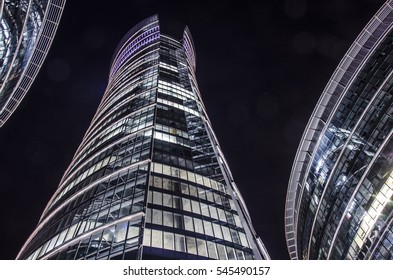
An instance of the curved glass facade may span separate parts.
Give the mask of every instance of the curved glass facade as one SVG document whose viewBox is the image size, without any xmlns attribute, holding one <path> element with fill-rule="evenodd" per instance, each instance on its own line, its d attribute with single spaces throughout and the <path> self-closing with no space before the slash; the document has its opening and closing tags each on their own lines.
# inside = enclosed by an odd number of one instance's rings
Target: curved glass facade
<svg viewBox="0 0 393 280">
<path fill-rule="evenodd" d="M 65 4 L 65 0 L 4 0 L 0 2 L 0 30 L 1 34 L 0 38 L 0 127 L 4 124 L 22 100 L 39 70 L 43 62 L 48 51 L 54 36 Z"/>
<path fill-rule="evenodd" d="M 393 193 L 393 73 L 393 1 L 387 1 L 363 30 L 342 60 L 325 89 L 309 122 L 298 150 L 291 176 L 287 196 L 285 218 L 287 244 L 291 259 L 392 259 L 393 231 L 392 233 L 393 209 L 392 197 Z"/>
<path fill-rule="evenodd" d="M 178 40 L 160 33 L 158 17 L 153 15 L 130 30 L 120 43 L 112 60 L 108 85 L 95 116 L 57 190 L 47 206 L 36 229 L 25 244 L 18 256 L 19 259 L 237 259 L 268 259 L 269 255 L 253 229 L 249 215 L 221 152 L 204 107 L 195 77 L 195 56 L 193 42 L 189 29 L 185 28 L 182 40 Z"/>
</svg>

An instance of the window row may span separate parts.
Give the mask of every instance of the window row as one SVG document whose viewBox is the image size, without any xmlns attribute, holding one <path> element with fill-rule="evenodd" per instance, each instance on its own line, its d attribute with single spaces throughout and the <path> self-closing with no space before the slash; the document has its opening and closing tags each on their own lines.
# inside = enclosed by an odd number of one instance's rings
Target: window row
<svg viewBox="0 0 393 280">
<path fill-rule="evenodd" d="M 177 67 L 173 66 L 163 62 L 160 62 L 159 65 L 161 67 L 172 71 L 177 73 L 178 71 Z"/>
<path fill-rule="evenodd" d="M 197 255 L 212 259 L 229 260 L 236 260 L 253 259 L 253 256 L 249 252 L 236 249 L 232 247 L 217 243 L 189 236 L 163 231 L 146 228 L 144 231 L 143 245 L 152 247 L 165 249 Z"/>
<path fill-rule="evenodd" d="M 236 210 L 235 206 L 232 199 L 228 195 L 224 195 L 223 193 L 213 189 L 207 189 L 204 187 L 197 186 L 176 180 L 171 179 L 154 175 L 151 175 L 149 184 L 154 187 L 185 195 L 190 196 L 211 202 L 211 203 L 218 204 L 231 209 Z"/>
<path fill-rule="evenodd" d="M 161 124 L 156 124 L 155 127 L 156 130 L 160 131 L 174 135 L 182 137 L 187 139 L 189 138 L 188 133 L 188 132 L 172 127 Z"/>
<path fill-rule="evenodd" d="M 152 165 L 152 172 L 169 176 L 176 178 L 179 178 L 183 180 L 189 181 L 193 183 L 205 186 L 205 187 L 219 191 L 226 194 L 225 186 L 221 183 L 204 176 L 195 173 L 190 171 L 171 166 L 153 162 Z"/>
<path fill-rule="evenodd" d="M 213 205 L 209 205 L 198 201 L 186 198 L 168 194 L 155 191 L 149 191 L 148 196 L 148 203 L 168 207 L 185 211 L 211 218 L 211 219 L 234 225 L 238 227 L 242 226 L 238 215 L 232 213 L 224 210 Z"/>
<path fill-rule="evenodd" d="M 169 82 L 159 80 L 158 83 L 158 88 L 170 92 L 176 93 L 181 95 L 188 99 L 195 99 L 194 93 L 190 91 L 186 89 L 185 89 L 183 85 L 177 85 L 173 83 L 167 83 Z"/>
<path fill-rule="evenodd" d="M 224 195 L 221 193 L 211 189 L 207 189 L 182 182 L 165 178 L 158 176 L 151 175 L 149 185 L 157 188 L 162 189 L 176 193 L 182 196 L 191 196 L 203 200 L 207 201 L 209 205 L 211 204 L 220 205 L 228 209 L 236 210 L 235 206 L 232 199 L 228 195 Z M 160 192 L 159 190 L 156 191 Z"/>
<path fill-rule="evenodd" d="M 192 232 L 194 232 L 208 236 L 217 238 L 240 245 L 245 247 L 249 247 L 248 241 L 244 232 L 217 223 L 186 215 L 179 214 L 161 210 L 148 208 L 146 211 L 146 222 L 148 223 L 185 230 Z"/>
<path fill-rule="evenodd" d="M 111 227 L 87 237 L 75 244 L 70 246 L 66 249 L 61 251 L 50 258 L 69 259 L 87 259 L 91 258 L 94 259 L 98 258 L 102 259 L 105 255 L 122 253 L 123 250 L 133 248 L 138 245 L 140 226 L 140 221 L 127 222 L 129 221 L 111 226 Z M 32 253 L 27 259 L 39 259 L 46 254 L 50 252 L 69 240 L 72 234 L 64 231 L 46 242 Z"/>
<path fill-rule="evenodd" d="M 161 140 L 167 142 L 173 143 L 179 145 L 191 148 L 191 142 L 186 139 L 168 134 L 166 133 L 155 131 L 154 136 L 155 139 Z"/>
<path fill-rule="evenodd" d="M 196 116 L 200 116 L 199 112 L 195 110 L 189 108 L 185 106 L 178 104 L 177 103 L 162 99 L 163 98 L 157 98 L 157 102 L 162 104 L 170 106 L 181 110 L 194 115 Z"/>
</svg>

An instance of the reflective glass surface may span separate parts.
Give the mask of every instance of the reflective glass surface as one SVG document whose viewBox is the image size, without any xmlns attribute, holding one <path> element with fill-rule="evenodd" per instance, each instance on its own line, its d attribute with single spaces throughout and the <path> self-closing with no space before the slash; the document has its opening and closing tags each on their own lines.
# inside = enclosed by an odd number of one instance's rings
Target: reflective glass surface
<svg viewBox="0 0 393 280">
<path fill-rule="evenodd" d="M 377 254 L 377 250 L 385 243 L 388 248 L 393 213 L 392 208 L 393 186 L 392 182 L 393 160 L 392 156 L 393 148 L 393 37 L 393 20 L 392 1 L 388 1 L 367 26 L 347 53 L 325 90 L 310 121 L 302 140 L 294 166 L 287 198 L 286 221 L 288 248 L 293 259 L 367 259 L 383 258 L 391 259 L 391 254 Z M 289 202 L 290 197 L 294 198 L 295 204 Z"/>
</svg>

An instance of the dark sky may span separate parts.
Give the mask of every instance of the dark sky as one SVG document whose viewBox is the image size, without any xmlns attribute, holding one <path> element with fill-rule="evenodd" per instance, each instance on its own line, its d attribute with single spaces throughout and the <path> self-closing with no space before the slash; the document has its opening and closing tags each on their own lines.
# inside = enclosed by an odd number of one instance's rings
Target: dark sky
<svg viewBox="0 0 393 280">
<path fill-rule="evenodd" d="M 385 1 L 381 0 L 342 0 L 198 1 L 167 1 L 157 0 L 131 1 L 127 0 L 95 1 L 91 0 L 75 1 L 69 0 L 67 4 L 56 36 L 47 58 L 33 85 L 20 106 L 0 131 L 0 216 L 1 223 L 0 238 L 3 242 L 0 259 L 13 259 L 36 225 L 43 210 L 57 186 L 89 124 L 105 89 L 112 55 L 117 44 L 129 29 L 143 19 L 157 13 L 161 20 L 162 32 L 179 37 L 185 25 L 189 25 L 196 47 L 198 83 L 214 129 L 238 186 L 248 206 L 256 231 L 261 237 L 273 259 L 288 259 L 284 234 L 284 207 L 289 176 L 298 145 L 305 127 L 315 105 L 330 77 L 346 51 L 366 24 Z"/>
</svg>

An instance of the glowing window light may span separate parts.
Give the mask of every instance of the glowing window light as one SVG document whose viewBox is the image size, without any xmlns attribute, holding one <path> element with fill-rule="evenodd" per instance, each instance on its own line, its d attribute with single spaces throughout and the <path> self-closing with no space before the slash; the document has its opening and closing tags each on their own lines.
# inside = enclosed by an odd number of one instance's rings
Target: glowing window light
<svg viewBox="0 0 393 280">
<path fill-rule="evenodd" d="M 355 238 L 351 246 L 351 247 L 356 248 L 357 246 L 361 248 L 374 228 L 375 225 L 380 215 L 385 207 L 391 200 L 393 193 L 393 171 L 389 177 L 376 196 L 371 205 L 369 209 L 365 214 L 361 224 L 355 236 Z"/>
</svg>

